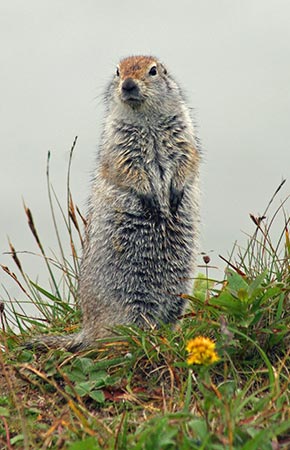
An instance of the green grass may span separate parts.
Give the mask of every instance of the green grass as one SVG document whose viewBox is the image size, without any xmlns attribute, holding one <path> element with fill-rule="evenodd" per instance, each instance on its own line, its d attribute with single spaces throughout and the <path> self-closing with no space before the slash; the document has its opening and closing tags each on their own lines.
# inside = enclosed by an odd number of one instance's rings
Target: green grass
<svg viewBox="0 0 290 450">
<path fill-rule="evenodd" d="M 252 217 L 255 229 L 243 248 L 236 246 L 228 261 L 225 278 L 221 282 L 211 279 L 210 259 L 204 256 L 204 266 L 195 279 L 192 295 L 188 296 L 190 308 L 175 330 L 165 327 L 159 330 L 144 331 L 134 327 L 118 327 L 114 338 L 103 340 L 98 350 L 74 355 L 56 350 L 37 354 L 20 346 L 24 339 L 39 333 L 70 332 L 78 329 L 80 316 L 73 305 L 77 302 L 76 281 L 79 265 L 78 254 L 82 245 L 81 230 L 85 221 L 73 202 L 69 187 L 70 169 L 67 178 L 67 207 L 63 210 L 50 182 L 48 163 L 47 176 L 50 207 L 53 217 L 59 256 L 48 256 L 29 208 L 24 206 L 29 226 L 48 272 L 49 286 L 43 287 L 25 272 L 20 255 L 10 242 L 10 250 L 17 272 L 7 267 L 3 268 L 19 287 L 18 300 L 12 300 L 4 287 L 0 305 L 1 318 L 0 387 L 0 449 L 67 449 L 71 450 L 102 449 L 178 450 L 193 449 L 217 450 L 221 449 L 262 450 L 285 449 L 290 447 L 290 366 L 289 312 L 290 300 L 290 244 L 288 230 L 289 220 L 285 210 L 287 199 L 271 213 L 271 209 L 277 201 L 277 191 L 273 197 L 265 213 L 266 218 Z M 187 365 L 187 342 L 197 336 L 208 337 L 215 342 L 219 361 L 211 365 Z M 60 214 L 67 230 L 67 244 L 61 240 L 57 225 Z M 39 317 L 30 317 L 24 312 L 27 302 L 33 303 Z M 275 222 L 282 222 L 281 233 L 273 241 L 272 234 Z"/>
</svg>

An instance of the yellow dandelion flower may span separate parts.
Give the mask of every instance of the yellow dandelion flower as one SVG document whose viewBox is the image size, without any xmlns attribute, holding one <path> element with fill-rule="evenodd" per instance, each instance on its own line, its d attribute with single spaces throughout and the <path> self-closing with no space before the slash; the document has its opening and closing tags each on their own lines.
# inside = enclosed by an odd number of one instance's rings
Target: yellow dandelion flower
<svg viewBox="0 0 290 450">
<path fill-rule="evenodd" d="M 203 336 L 199 336 L 195 338 L 188 341 L 186 348 L 189 354 L 187 361 L 188 365 L 195 364 L 209 365 L 219 360 L 219 358 L 215 350 L 215 342 L 208 338 Z"/>
</svg>

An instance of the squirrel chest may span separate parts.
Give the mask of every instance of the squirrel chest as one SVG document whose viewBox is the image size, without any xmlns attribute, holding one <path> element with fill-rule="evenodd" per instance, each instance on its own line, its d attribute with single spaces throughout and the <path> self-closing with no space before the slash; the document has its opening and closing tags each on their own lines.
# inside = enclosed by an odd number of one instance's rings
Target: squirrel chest
<svg viewBox="0 0 290 450">
<path fill-rule="evenodd" d="M 189 148 L 186 128 L 179 120 L 177 116 L 161 117 L 158 121 L 148 120 L 143 125 L 127 123 L 123 121 L 115 123 L 108 142 L 111 151 L 107 151 L 104 160 L 100 162 L 103 168 L 102 173 L 109 183 L 123 191 L 129 191 L 141 196 L 152 196 L 155 206 L 160 208 L 165 214 L 168 209 L 170 201 L 171 189 L 174 178 L 178 176 L 179 169 L 186 166 L 190 169 L 192 150 Z"/>
</svg>

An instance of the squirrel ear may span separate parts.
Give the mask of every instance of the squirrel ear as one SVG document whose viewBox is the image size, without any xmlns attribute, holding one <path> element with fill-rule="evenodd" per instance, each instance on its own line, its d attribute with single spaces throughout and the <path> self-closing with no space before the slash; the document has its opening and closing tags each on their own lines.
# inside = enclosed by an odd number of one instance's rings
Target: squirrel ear
<svg viewBox="0 0 290 450">
<path fill-rule="evenodd" d="M 162 64 L 160 64 L 162 68 L 164 74 L 166 75 L 167 74 L 167 70 L 165 66 Z"/>
</svg>

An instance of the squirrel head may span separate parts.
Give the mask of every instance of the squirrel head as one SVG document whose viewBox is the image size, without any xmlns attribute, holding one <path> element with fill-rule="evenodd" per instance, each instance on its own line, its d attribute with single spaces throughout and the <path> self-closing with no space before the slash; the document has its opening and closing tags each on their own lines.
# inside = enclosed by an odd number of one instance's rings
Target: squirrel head
<svg viewBox="0 0 290 450">
<path fill-rule="evenodd" d="M 165 99 L 174 104 L 178 97 L 180 100 L 180 91 L 173 79 L 169 76 L 165 67 L 159 60 L 151 56 L 131 56 L 121 60 L 116 69 L 115 75 L 109 86 L 109 98 L 122 107 L 129 108 L 135 110 L 145 110 L 154 112 L 154 109 L 160 110 L 160 106 L 164 105 Z"/>
</svg>

